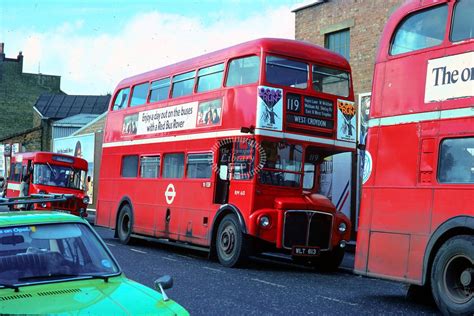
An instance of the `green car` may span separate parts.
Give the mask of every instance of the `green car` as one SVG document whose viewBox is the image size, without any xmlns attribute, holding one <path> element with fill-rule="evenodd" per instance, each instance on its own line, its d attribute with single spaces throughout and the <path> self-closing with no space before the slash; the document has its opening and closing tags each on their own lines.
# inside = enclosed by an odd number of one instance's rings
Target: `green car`
<svg viewBox="0 0 474 316">
<path fill-rule="evenodd" d="M 71 215 L 53 212 L 0 212 L 0 314 L 131 314 L 189 315 L 185 309 L 167 297 L 163 290 L 172 287 L 172 279 L 167 275 L 155 281 L 156 291 L 126 278 L 112 255 L 98 235 L 85 220 Z"/>
</svg>

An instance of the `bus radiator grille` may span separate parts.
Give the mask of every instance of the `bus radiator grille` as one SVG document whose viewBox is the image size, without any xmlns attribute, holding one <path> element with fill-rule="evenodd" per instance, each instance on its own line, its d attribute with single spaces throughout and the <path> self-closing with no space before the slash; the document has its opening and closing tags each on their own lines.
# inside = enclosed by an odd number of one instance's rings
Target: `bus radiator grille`
<svg viewBox="0 0 474 316">
<path fill-rule="evenodd" d="M 290 210 L 285 213 L 284 223 L 283 242 L 284 248 L 290 249 L 294 246 L 307 246 L 320 247 L 321 250 L 327 250 L 329 247 L 331 236 L 333 216 L 329 214 L 315 211 L 301 210 Z"/>
</svg>

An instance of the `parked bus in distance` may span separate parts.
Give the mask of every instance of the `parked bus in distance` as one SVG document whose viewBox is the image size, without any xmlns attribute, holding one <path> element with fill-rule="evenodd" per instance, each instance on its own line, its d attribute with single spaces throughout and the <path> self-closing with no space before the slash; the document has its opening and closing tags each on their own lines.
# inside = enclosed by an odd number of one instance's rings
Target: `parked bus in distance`
<svg viewBox="0 0 474 316">
<path fill-rule="evenodd" d="M 12 156 L 7 187 L 6 197 L 16 197 L 20 196 L 20 192 L 21 182 L 27 178 L 29 182 L 28 187 L 28 194 L 24 195 L 27 196 L 34 194 L 72 194 L 76 197 L 63 202 L 59 202 L 37 203 L 32 207 L 36 210 L 57 210 L 69 213 L 83 217 L 87 217 L 87 206 L 89 202 L 89 198 L 86 193 L 87 181 L 86 177 L 88 168 L 88 164 L 86 160 L 76 157 L 67 155 L 48 152 L 30 152 L 28 153 L 17 153 Z M 29 208 L 26 204 L 22 207 Z"/>
<path fill-rule="evenodd" d="M 401 281 L 412 284 L 413 293 L 431 293 L 443 314 L 458 314 L 473 315 L 474 309 L 474 106 L 474 0 L 444 1 L 416 1 L 406 3 L 392 14 L 382 34 L 375 65 L 368 136 L 365 157 L 362 195 L 355 263 L 355 271 L 359 274 Z"/>
<path fill-rule="evenodd" d="M 128 243 L 132 235 L 151 236 L 186 245 L 204 247 L 225 266 L 232 267 L 241 263 L 251 254 L 266 251 L 278 251 L 292 254 L 295 259 L 326 269 L 335 269 L 341 262 L 350 233 L 350 221 L 325 197 L 318 194 L 318 169 L 325 157 L 342 152 L 355 151 L 355 110 L 349 63 L 342 57 L 323 48 L 302 42 L 280 39 L 258 39 L 125 79 L 119 83 L 112 97 L 105 128 L 96 224 L 115 229 L 117 237 L 124 243 Z"/>
</svg>

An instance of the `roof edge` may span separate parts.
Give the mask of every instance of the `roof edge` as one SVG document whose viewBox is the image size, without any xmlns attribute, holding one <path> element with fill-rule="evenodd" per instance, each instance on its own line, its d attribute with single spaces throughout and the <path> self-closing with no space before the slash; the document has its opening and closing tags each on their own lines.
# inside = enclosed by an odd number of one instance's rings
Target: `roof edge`
<svg viewBox="0 0 474 316">
<path fill-rule="evenodd" d="M 321 4 L 322 4 L 328 1 L 326 0 L 307 0 L 295 5 L 294 6 L 291 10 L 292 13 L 295 13 L 304 9 Z"/>
</svg>

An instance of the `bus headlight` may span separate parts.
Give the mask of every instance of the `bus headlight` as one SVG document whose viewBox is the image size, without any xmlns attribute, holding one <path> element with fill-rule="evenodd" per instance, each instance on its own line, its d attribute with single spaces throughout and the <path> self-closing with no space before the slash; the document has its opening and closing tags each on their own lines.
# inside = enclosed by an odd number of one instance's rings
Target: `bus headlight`
<svg viewBox="0 0 474 316">
<path fill-rule="evenodd" d="M 270 220 L 268 216 L 261 216 L 259 220 L 259 225 L 263 228 L 268 228 L 270 225 Z"/>
<path fill-rule="evenodd" d="M 347 228 L 347 227 L 346 223 L 342 222 L 341 222 L 338 227 L 339 232 L 342 233 L 346 232 Z"/>
<path fill-rule="evenodd" d="M 85 196 L 82 201 L 83 201 L 84 204 L 88 204 L 90 202 L 90 198 L 87 196 Z"/>
</svg>

